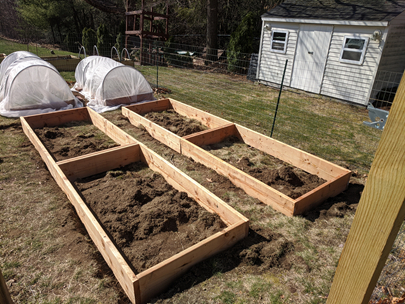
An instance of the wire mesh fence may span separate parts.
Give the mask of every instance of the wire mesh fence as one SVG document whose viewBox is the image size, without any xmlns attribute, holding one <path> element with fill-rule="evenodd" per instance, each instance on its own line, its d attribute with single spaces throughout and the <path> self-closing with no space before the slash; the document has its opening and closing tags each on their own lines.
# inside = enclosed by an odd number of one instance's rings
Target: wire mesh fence
<svg viewBox="0 0 405 304">
<path fill-rule="evenodd" d="M 170 97 L 270 136 L 276 112 L 276 108 L 285 61 L 269 62 L 258 70 L 258 54 L 229 53 L 226 49 L 216 50 L 207 54 L 207 48 L 178 43 L 135 38 L 126 40 L 115 38 L 104 42 L 85 45 L 81 39 L 71 37 L 57 48 L 50 46 L 45 47 L 34 44 L 21 45 L 22 50 L 27 50 L 42 56 L 49 56 L 49 61 L 59 56 L 58 69 L 72 71 L 80 59 L 87 55 L 103 55 L 136 67 L 146 78 L 160 97 Z M 382 132 L 364 125 L 362 121 L 370 121 L 366 107 L 340 102 L 350 96 L 358 100 L 363 100 L 365 106 L 370 101 L 377 107 L 389 108 L 402 74 L 379 71 L 368 101 L 365 85 L 361 77 L 350 79 L 344 78 L 338 73 L 331 75 L 322 75 L 321 82 L 326 77 L 337 79 L 336 85 L 319 85 L 319 73 L 323 69 L 316 64 L 310 65 L 302 63 L 300 72 L 295 75 L 292 71 L 296 63 L 291 60 L 287 65 L 285 79 L 272 137 L 286 143 L 353 170 L 355 176 L 362 176 L 368 173 Z M 382 304 L 383 299 L 404 294 L 405 278 L 404 268 L 405 258 L 405 226 L 403 225 L 370 302 Z M 334 94 L 325 94 L 333 90 Z"/>
</svg>

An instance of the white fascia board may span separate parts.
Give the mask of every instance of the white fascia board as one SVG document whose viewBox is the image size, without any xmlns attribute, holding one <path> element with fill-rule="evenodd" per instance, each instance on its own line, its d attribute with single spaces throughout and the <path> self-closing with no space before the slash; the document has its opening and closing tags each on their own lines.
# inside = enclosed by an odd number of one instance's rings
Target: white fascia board
<svg viewBox="0 0 405 304">
<path fill-rule="evenodd" d="M 367 26 L 384 27 L 389 25 L 389 22 L 385 21 L 366 21 L 344 20 L 329 20 L 309 19 L 287 18 L 262 17 L 262 21 L 267 22 L 277 22 L 300 23 L 317 24 L 334 25 L 340 25 L 363 26 Z"/>
</svg>

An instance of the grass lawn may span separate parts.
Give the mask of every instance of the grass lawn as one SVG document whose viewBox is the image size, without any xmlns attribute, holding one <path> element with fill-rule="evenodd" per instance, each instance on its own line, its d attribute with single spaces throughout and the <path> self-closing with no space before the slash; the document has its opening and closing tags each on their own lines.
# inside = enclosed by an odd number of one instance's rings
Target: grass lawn
<svg viewBox="0 0 405 304">
<path fill-rule="evenodd" d="M 326 202 L 321 208 L 306 216 L 287 217 L 232 187 L 221 198 L 250 219 L 250 233 L 247 241 L 198 265 L 181 277 L 164 293 L 158 296 L 153 303 L 299 303 L 308 304 L 325 303 L 342 248 L 350 228 L 358 201 L 382 132 L 363 125 L 368 116 L 365 108 L 341 103 L 324 97 L 285 89 L 282 93 L 273 137 L 279 140 L 356 171 L 346 192 Z M 15 303 L 129 303 L 125 295 L 84 228 L 69 201 L 50 175 L 39 155 L 22 131 L 19 120 L 0 117 L 0 194 L 3 198 L 0 202 L 0 265 Z M 159 67 L 159 86 L 170 89 L 171 93 L 155 96 L 173 98 L 268 135 L 271 131 L 278 91 L 269 87 L 252 83 L 240 76 L 217 74 L 202 71 Z M 201 174 L 193 162 L 178 155 L 149 136 L 144 130 L 131 126 L 117 111 L 102 114 L 108 119 L 145 144 L 213 192 L 217 190 L 216 183 Z M 137 67 L 151 83 L 156 83 L 156 67 Z M 0 39 L 0 53 L 18 47 Z M 68 81 L 74 81 L 74 72 L 62 72 L 62 76 Z M 261 256 L 269 256 L 275 263 L 256 261 Z M 235 257 L 231 262 L 229 256 Z"/>
<path fill-rule="evenodd" d="M 34 44 L 23 44 L 8 40 L 1 38 L 0 39 L 0 53 L 4 53 L 7 55 L 13 52 L 18 51 L 28 51 L 35 54 L 39 56 L 55 56 L 60 55 L 58 56 L 69 55 L 78 55 L 73 53 L 65 51 L 62 51 L 52 47 L 52 46 L 47 47 L 41 46 Z M 55 54 L 51 54 L 51 50 L 53 50 Z"/>
</svg>

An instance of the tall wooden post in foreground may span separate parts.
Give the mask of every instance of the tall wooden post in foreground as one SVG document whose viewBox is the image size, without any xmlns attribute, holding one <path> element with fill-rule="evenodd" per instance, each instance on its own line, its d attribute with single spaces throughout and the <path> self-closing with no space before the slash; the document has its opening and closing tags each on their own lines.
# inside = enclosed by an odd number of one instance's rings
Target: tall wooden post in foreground
<svg viewBox="0 0 405 304">
<path fill-rule="evenodd" d="M 405 78 L 403 76 L 395 98 L 372 165 L 366 185 L 361 198 L 346 242 L 341 256 L 328 299 L 326 304 L 353 304 L 368 303 L 377 281 L 400 228 L 405 218 Z"/>
<path fill-rule="evenodd" d="M 14 303 L 11 298 L 7 287 L 3 276 L 1 270 L 0 271 L 0 303 L 9 304 L 14 304 Z"/>
</svg>

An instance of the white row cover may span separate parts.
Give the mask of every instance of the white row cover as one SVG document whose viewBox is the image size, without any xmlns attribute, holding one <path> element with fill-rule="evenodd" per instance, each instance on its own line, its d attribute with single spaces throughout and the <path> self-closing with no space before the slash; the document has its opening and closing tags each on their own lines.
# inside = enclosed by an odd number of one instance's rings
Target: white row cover
<svg viewBox="0 0 405 304">
<path fill-rule="evenodd" d="M 146 101 L 155 100 L 152 88 L 142 74 L 134 68 L 129 66 L 124 65 L 110 58 L 98 56 L 89 56 L 82 60 L 78 65 L 75 72 L 76 83 L 74 88 L 82 93 L 89 101 L 87 105 L 97 111 L 101 112 L 114 109 L 123 104 L 129 104 L 141 101 Z"/>
<path fill-rule="evenodd" d="M 6 57 L 18 58 L 12 62 L 7 61 L 5 66 L 3 66 L 3 61 L 0 66 L 2 71 L 4 70 L 2 77 L 0 79 L 0 114 L 9 117 L 17 117 L 42 113 L 82 106 L 81 102 L 76 99 L 65 81 L 53 65 L 30 53 L 25 56 L 14 56 L 14 53 Z"/>
<path fill-rule="evenodd" d="M 39 58 L 38 56 L 30 52 L 26 51 L 17 51 L 10 54 L 1 62 L 0 67 L 0 84 L 2 79 L 6 71 L 11 64 L 17 60 L 21 58 Z"/>
</svg>

